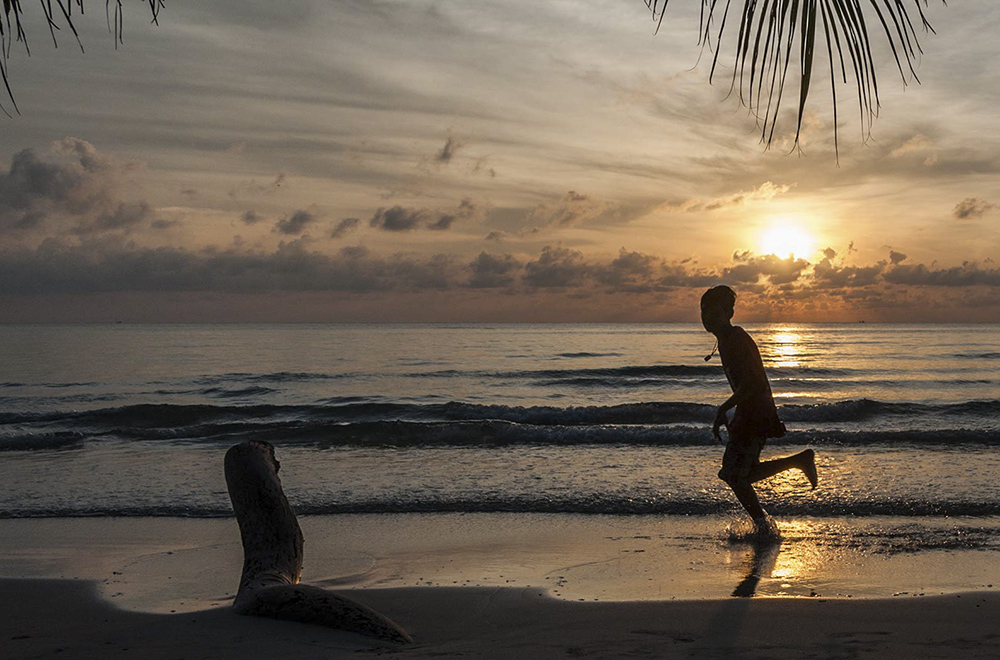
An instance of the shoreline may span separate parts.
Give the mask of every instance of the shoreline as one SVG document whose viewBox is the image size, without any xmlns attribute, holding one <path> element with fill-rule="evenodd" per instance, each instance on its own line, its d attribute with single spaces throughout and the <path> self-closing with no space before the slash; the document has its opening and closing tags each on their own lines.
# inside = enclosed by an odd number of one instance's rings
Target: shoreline
<svg viewBox="0 0 1000 660">
<path fill-rule="evenodd" d="M 554 598 L 575 602 L 694 600 L 728 598 L 732 596 L 853 598 L 864 599 L 1000 590 L 1000 548 L 995 541 L 1000 525 L 998 518 L 932 519 L 892 517 L 812 519 L 806 518 L 777 519 L 781 542 L 759 542 L 739 536 L 741 518 L 722 516 L 616 516 L 560 514 L 446 514 L 349 514 L 299 517 L 305 538 L 302 582 L 337 590 L 366 590 L 414 587 L 512 587 L 544 590 Z M 243 559 L 235 518 L 40 518 L 36 519 L 0 519 L 0 578 L 43 578 L 89 580 L 99 583 L 104 597 L 125 609 L 155 613 L 197 610 L 226 604 L 235 592 Z M 918 531 L 923 546 L 913 547 L 912 540 Z"/>
</svg>

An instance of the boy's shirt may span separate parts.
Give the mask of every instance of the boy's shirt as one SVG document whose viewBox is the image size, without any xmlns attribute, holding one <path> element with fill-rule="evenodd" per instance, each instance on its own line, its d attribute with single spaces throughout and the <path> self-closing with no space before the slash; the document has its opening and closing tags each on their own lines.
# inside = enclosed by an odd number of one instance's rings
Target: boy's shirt
<svg viewBox="0 0 1000 660">
<path fill-rule="evenodd" d="M 771 438 L 783 436 L 786 431 L 784 425 L 779 419 L 768 380 L 764 370 L 759 351 L 754 341 L 744 329 L 738 326 L 731 326 L 730 330 L 723 336 L 719 338 L 719 353 L 729 384 L 734 392 L 745 382 L 754 383 L 754 393 L 750 399 L 743 403 L 737 405 L 732 422 L 728 426 L 730 436 Z"/>
</svg>

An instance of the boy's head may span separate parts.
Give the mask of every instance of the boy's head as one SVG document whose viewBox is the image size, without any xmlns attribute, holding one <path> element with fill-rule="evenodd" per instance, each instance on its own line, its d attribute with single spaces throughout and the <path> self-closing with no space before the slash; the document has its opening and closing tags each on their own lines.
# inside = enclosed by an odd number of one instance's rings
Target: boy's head
<svg viewBox="0 0 1000 660">
<path fill-rule="evenodd" d="M 736 294 L 732 288 L 724 285 L 720 285 L 711 288 L 704 293 L 701 299 L 701 315 L 703 326 L 710 332 L 714 332 L 725 327 L 733 316 L 736 298 Z"/>
</svg>

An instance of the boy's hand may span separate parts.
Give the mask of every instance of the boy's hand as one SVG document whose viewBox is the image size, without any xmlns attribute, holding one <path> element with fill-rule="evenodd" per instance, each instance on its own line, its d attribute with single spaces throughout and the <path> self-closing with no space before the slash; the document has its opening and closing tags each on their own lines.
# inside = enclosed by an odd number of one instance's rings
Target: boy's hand
<svg viewBox="0 0 1000 660">
<path fill-rule="evenodd" d="M 720 406 L 717 411 L 713 424 L 712 431 L 715 438 L 720 442 L 722 442 L 722 438 L 720 432 L 720 427 L 726 426 L 728 430 L 728 419 L 726 415 L 726 410 Z"/>
</svg>

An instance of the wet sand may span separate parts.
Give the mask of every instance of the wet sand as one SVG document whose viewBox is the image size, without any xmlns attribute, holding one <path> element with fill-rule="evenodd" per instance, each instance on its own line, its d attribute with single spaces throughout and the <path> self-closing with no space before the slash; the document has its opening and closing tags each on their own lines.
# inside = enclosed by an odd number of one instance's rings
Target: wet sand
<svg viewBox="0 0 1000 660">
<path fill-rule="evenodd" d="M 652 518 L 603 518 L 591 516 L 338 516 L 301 519 L 307 542 L 304 581 L 334 589 L 391 617 L 411 633 L 416 644 L 399 648 L 352 634 L 293 623 L 236 616 L 228 609 L 242 563 L 234 520 L 134 519 L 2 520 L 0 528 L 0 658 L 211 658 L 356 657 L 359 651 L 421 657 L 438 654 L 488 658 L 615 657 L 868 657 L 963 658 L 1000 656 L 1000 599 L 991 576 L 1000 584 L 1000 565 L 993 551 L 931 552 L 884 554 L 822 544 L 802 533 L 778 547 L 758 551 L 699 529 L 719 524 Z M 798 596 L 732 598 L 738 589 L 760 596 L 786 590 Z"/>
</svg>

